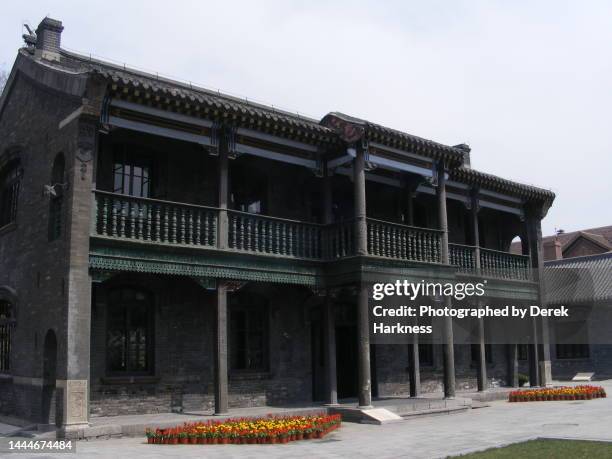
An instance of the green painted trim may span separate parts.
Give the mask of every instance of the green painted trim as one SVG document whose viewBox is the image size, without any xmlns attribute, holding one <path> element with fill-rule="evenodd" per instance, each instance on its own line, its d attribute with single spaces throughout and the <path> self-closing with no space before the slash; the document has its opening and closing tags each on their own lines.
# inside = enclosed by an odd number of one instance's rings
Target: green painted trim
<svg viewBox="0 0 612 459">
<path fill-rule="evenodd" d="M 119 272 L 134 272 L 195 277 L 202 286 L 212 285 L 212 279 L 223 279 L 299 285 L 315 288 L 335 287 L 360 283 L 391 282 L 398 278 L 417 282 L 422 280 L 443 282 L 462 281 L 481 281 L 482 278 L 456 273 L 456 268 L 446 265 L 404 261 L 367 256 L 354 256 L 328 262 L 242 253 L 230 250 L 208 249 L 188 247 L 157 246 L 153 244 L 134 243 L 100 238 L 91 238 L 89 263 L 94 281 L 100 282 Z M 487 297 L 533 301 L 537 300 L 537 283 L 531 282 L 487 278 Z"/>
</svg>

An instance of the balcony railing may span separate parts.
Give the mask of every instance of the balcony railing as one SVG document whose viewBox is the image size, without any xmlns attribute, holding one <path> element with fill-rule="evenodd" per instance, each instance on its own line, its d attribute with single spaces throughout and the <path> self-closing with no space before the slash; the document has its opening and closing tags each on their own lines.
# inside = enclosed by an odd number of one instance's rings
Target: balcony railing
<svg viewBox="0 0 612 459">
<path fill-rule="evenodd" d="M 470 273 L 475 273 L 476 269 L 476 264 L 475 247 L 471 246 L 456 244 L 449 244 L 449 261 L 451 265 L 456 266 L 459 272 Z"/>
<path fill-rule="evenodd" d="M 480 257 L 481 271 L 482 275 L 491 277 L 509 279 L 530 280 L 530 268 L 529 257 L 524 255 L 511 254 L 505 252 L 481 248 L 480 251 Z"/>
<path fill-rule="evenodd" d="M 480 248 L 480 272 L 477 273 L 476 264 L 476 247 L 457 244 L 449 244 L 449 258 L 450 264 L 456 266 L 459 272 L 479 274 L 484 276 L 507 279 L 530 280 L 530 268 L 529 257 L 524 255 L 518 255 L 490 249 Z"/>
<path fill-rule="evenodd" d="M 94 219 L 92 223 L 92 235 L 159 244 L 212 248 L 218 247 L 218 223 L 220 210 L 216 208 L 152 199 L 140 198 L 94 190 Z M 228 210 L 228 229 L 227 240 L 229 249 L 240 252 L 274 256 L 315 260 L 332 260 L 355 255 L 354 219 L 324 225 Z M 441 263 L 442 231 L 415 227 L 367 218 L 367 249 L 369 255 L 392 259 L 430 263 Z M 492 277 L 529 280 L 529 257 L 486 249 L 480 249 L 480 274 Z M 450 262 L 461 272 L 476 274 L 475 247 L 449 243 Z"/>
<path fill-rule="evenodd" d="M 435 263 L 439 263 L 441 259 L 441 240 L 442 232 L 437 230 L 420 228 L 372 219 L 367 219 L 368 253 L 372 255 L 390 258 Z"/>
<path fill-rule="evenodd" d="M 321 259 L 323 254 L 321 241 L 322 225 L 315 224 L 230 210 L 228 214 L 229 222 L 229 247 L 239 251 L 302 258 Z"/>
<path fill-rule="evenodd" d="M 217 228 L 218 216 L 217 209 L 208 207 L 144 198 L 137 198 L 125 195 L 96 191 L 94 203 L 95 221 L 95 234 L 109 237 L 165 244 L 213 247 L 217 245 Z"/>
</svg>

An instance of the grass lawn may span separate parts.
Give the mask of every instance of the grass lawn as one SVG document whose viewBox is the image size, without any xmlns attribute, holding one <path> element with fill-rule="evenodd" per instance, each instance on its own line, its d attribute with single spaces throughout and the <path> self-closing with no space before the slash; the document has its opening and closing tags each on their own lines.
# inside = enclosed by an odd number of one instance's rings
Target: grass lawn
<svg viewBox="0 0 612 459">
<path fill-rule="evenodd" d="M 567 458 L 577 459 L 582 458 L 586 459 L 601 458 L 612 458 L 612 442 L 581 441 L 575 440 L 534 440 L 520 443 L 518 443 L 500 448 L 494 448 L 483 451 L 465 455 L 457 456 L 463 459 L 491 459 L 544 458 L 548 459 Z"/>
</svg>

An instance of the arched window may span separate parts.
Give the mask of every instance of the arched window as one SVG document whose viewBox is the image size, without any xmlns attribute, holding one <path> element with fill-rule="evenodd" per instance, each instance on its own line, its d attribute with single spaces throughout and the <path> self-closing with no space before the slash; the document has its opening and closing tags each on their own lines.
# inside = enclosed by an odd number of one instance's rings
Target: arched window
<svg viewBox="0 0 612 459">
<path fill-rule="evenodd" d="M 65 179 L 64 175 L 65 167 L 65 161 L 63 153 L 59 153 L 56 157 L 53 164 L 51 176 L 51 184 L 56 195 L 50 196 L 49 211 L 48 233 L 49 241 L 57 240 L 61 236 L 62 228 L 62 219 L 63 197 L 64 185 Z"/>
<path fill-rule="evenodd" d="M 0 227 L 6 226 L 16 220 L 18 200 L 22 172 L 19 160 L 12 160 L 0 172 Z"/>
<path fill-rule="evenodd" d="M 14 324 L 14 308 L 12 303 L 5 299 L 0 299 L 0 373 L 8 373 L 10 370 L 11 335 L 12 328 Z"/>
<path fill-rule="evenodd" d="M 137 375 L 151 374 L 153 369 L 153 331 L 154 311 L 152 297 L 148 292 L 138 289 L 126 287 L 110 291 L 107 313 L 107 368 L 109 375 Z"/>
</svg>

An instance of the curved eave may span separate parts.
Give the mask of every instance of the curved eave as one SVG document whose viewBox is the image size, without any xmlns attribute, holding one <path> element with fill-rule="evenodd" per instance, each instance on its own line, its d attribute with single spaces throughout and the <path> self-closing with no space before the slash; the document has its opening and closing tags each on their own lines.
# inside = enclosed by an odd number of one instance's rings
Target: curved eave
<svg viewBox="0 0 612 459">
<path fill-rule="evenodd" d="M 465 167 L 460 167 L 449 171 L 450 178 L 462 183 L 477 186 L 501 193 L 503 193 L 524 199 L 525 201 L 541 203 L 549 207 L 555 199 L 555 195 L 552 191 L 545 189 L 523 184 Z"/>
</svg>

